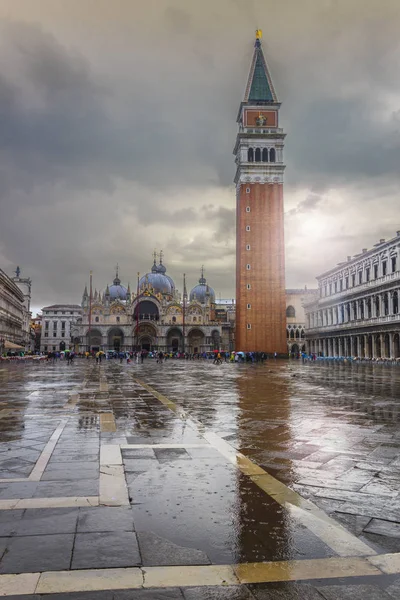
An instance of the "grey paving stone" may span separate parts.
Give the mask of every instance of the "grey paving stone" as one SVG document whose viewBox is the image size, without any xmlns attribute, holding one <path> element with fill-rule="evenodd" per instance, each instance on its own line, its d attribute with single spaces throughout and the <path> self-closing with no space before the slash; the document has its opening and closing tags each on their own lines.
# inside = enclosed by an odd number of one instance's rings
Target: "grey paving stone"
<svg viewBox="0 0 400 600">
<path fill-rule="evenodd" d="M 364 529 L 368 524 L 371 520 L 370 517 L 359 516 L 335 512 L 332 516 L 341 523 L 351 532 L 357 536 L 361 535 Z"/>
<path fill-rule="evenodd" d="M 61 463 L 67 463 L 86 462 L 84 463 L 96 462 L 99 458 L 99 452 L 93 452 L 95 453 L 75 454 L 59 454 L 55 455 L 53 454 L 50 460 L 49 465 L 56 463 L 56 464 Z"/>
<path fill-rule="evenodd" d="M 99 484 L 98 479 L 89 479 L 87 480 L 83 480 L 67 482 L 39 482 L 36 491 L 33 496 L 34 498 L 83 496 L 94 496 L 98 495 L 99 489 Z"/>
<path fill-rule="evenodd" d="M 0 563 L 0 573 L 15 573 L 32 572 L 54 570 L 67 570 L 70 566 L 74 535 L 70 534 L 58 534 L 56 535 L 29 536 L 9 538 L 6 551 Z"/>
<path fill-rule="evenodd" d="M 254 600 L 255 597 L 246 586 L 243 585 L 239 586 L 210 586 L 186 588 L 182 589 L 185 600 Z"/>
<path fill-rule="evenodd" d="M 286 583 L 254 584 L 248 586 L 254 596 L 258 600 L 323 600 L 323 597 L 314 586 L 307 584 L 300 584 L 290 582 Z"/>
<path fill-rule="evenodd" d="M 385 589 L 386 593 L 390 595 L 391 598 L 395 598 L 396 600 L 400 600 L 400 578 L 398 578 Z"/>
<path fill-rule="evenodd" d="M 41 600 L 114 600 L 114 592 L 108 590 L 106 591 L 76 592 L 56 594 L 52 594 L 37 596 Z M 18 596 L 13 598 L 13 600 L 19 600 Z M 30 596 L 26 598 L 32 598 Z"/>
<path fill-rule="evenodd" d="M 132 532 L 118 531 L 118 532 L 88 533 L 80 533 L 76 534 L 72 563 L 72 569 L 88 569 L 138 566 L 141 562 L 139 550 L 135 534 Z"/>
<path fill-rule="evenodd" d="M 393 600 L 393 598 L 382 589 L 372 585 L 334 585 L 332 586 L 322 586 L 318 587 L 319 591 L 326 600 Z"/>
<path fill-rule="evenodd" d="M 364 529 L 365 532 L 370 533 L 376 534 L 384 536 L 396 538 L 400 538 L 400 523 L 396 523 L 388 521 L 377 519 L 372 519 Z"/>
<path fill-rule="evenodd" d="M 27 509 L 23 517 L 19 522 L 17 526 L 15 535 L 19 536 L 30 535 L 39 535 L 69 533 L 75 533 L 78 516 L 79 512 L 79 508 L 48 508 L 44 509 Z"/>
<path fill-rule="evenodd" d="M 131 472 L 135 473 L 136 472 L 145 472 L 149 470 L 158 466 L 158 462 L 155 458 L 151 459 L 141 458 L 133 458 L 129 459 L 124 459 L 123 463 L 124 465 L 125 472 L 129 473 Z"/>
<path fill-rule="evenodd" d="M 187 448 L 186 451 L 192 458 L 207 458 L 225 461 L 226 463 L 227 459 L 223 456 L 214 448 L 210 446 L 206 446 L 202 447 L 192 448 Z"/>
<path fill-rule="evenodd" d="M 8 537 L 0 537 L 0 559 L 1 559 L 3 555 L 10 540 L 10 538 Z"/>
<path fill-rule="evenodd" d="M 155 457 L 154 449 L 150 448 L 136 448 L 134 449 L 128 449 L 122 450 L 122 455 L 124 459 L 127 458 L 127 459 L 132 458 L 141 458 L 154 459 Z"/>
<path fill-rule="evenodd" d="M 83 532 L 134 531 L 133 515 L 130 507 L 89 507 L 80 509 L 78 520 L 77 532 L 81 533 Z"/>
<path fill-rule="evenodd" d="M 168 588 L 164 589 L 160 588 L 153 588 L 155 589 L 139 590 L 131 590 L 115 591 L 114 593 L 113 600 L 183 600 L 184 596 L 179 588 Z"/>
<path fill-rule="evenodd" d="M 84 463 L 84 466 L 80 466 L 80 463 L 66 463 L 64 467 L 62 466 L 64 463 L 51 464 L 53 465 L 48 465 L 41 479 L 43 481 L 73 481 L 91 479 L 96 478 L 99 474 L 99 468 L 97 464 L 93 463 Z"/>
<path fill-rule="evenodd" d="M 150 531 L 142 531 L 137 533 L 143 564 L 145 566 L 188 565 L 201 565 L 210 564 L 210 560 L 205 552 L 194 548 L 180 546 L 173 543 L 166 539 L 161 537 Z"/>
<path fill-rule="evenodd" d="M 12 536 L 16 530 L 19 523 L 23 515 L 24 511 L 22 510 L 14 510 L 10 511 L 0 511 L 0 537 Z"/>
<path fill-rule="evenodd" d="M 189 460 L 192 458 L 185 449 L 181 448 L 175 448 L 171 449 L 168 448 L 164 449 L 155 449 L 155 454 L 159 462 L 163 463 L 178 460 Z"/>
<path fill-rule="evenodd" d="M 30 498 L 32 497 L 36 490 L 39 482 L 27 481 L 25 482 L 19 482 L 3 484 L 0 483 L 0 499 Z"/>
<path fill-rule="evenodd" d="M 370 533 L 364 532 L 362 536 L 363 541 L 367 543 L 379 553 L 377 554 L 386 553 L 396 553 L 400 552 L 400 538 L 396 537 L 392 537 Z"/>
</svg>

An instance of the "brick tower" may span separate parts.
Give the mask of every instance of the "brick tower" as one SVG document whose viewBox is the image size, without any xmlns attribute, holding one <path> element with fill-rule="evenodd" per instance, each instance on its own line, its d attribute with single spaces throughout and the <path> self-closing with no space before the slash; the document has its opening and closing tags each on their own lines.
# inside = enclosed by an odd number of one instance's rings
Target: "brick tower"
<svg viewBox="0 0 400 600">
<path fill-rule="evenodd" d="M 237 167 L 235 179 L 237 192 L 236 276 L 236 351 L 262 351 L 281 354 L 287 354 L 286 336 L 283 187 L 283 149 L 285 135 L 278 125 L 280 107 L 261 46 L 261 31 L 257 30 L 253 56 L 244 98 L 240 106 L 238 118 L 239 130 L 234 151 Z"/>
</svg>

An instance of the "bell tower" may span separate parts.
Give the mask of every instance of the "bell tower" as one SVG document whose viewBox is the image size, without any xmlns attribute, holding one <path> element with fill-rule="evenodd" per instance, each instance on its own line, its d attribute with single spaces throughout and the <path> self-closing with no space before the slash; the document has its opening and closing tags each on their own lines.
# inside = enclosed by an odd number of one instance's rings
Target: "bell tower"
<svg viewBox="0 0 400 600">
<path fill-rule="evenodd" d="M 285 135 L 279 125 L 279 111 L 280 107 L 261 45 L 262 31 L 257 29 L 253 56 L 244 97 L 240 107 L 237 121 L 239 128 L 234 153 L 237 167 L 235 179 L 237 196 L 236 241 L 236 351 L 254 351 L 283 354 L 287 353 L 286 335 L 284 237 L 283 176 L 285 166 L 283 162 L 283 151 Z"/>
</svg>

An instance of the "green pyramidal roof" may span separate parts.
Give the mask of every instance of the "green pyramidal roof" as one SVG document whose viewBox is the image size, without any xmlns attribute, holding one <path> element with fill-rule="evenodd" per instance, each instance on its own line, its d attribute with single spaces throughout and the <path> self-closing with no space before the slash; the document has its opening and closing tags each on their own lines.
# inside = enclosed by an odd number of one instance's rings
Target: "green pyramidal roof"
<svg viewBox="0 0 400 600">
<path fill-rule="evenodd" d="M 264 57 L 260 41 L 256 40 L 252 62 L 244 100 L 246 102 L 267 102 L 278 102 L 270 75 L 267 64 Z"/>
</svg>

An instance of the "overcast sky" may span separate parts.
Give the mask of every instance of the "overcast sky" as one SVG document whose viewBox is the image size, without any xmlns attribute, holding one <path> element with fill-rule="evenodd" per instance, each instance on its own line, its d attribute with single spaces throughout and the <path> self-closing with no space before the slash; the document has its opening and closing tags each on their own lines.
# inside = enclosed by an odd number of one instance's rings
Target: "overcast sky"
<svg viewBox="0 0 400 600">
<path fill-rule="evenodd" d="M 286 287 L 315 286 L 314 276 L 380 239 L 393 237 L 399 228 L 400 130 L 400 2 L 396 0 L 201 0 L 18 0 L 0 1 L 0 266 L 10 274 L 20 264 L 22 275 L 32 277 L 34 308 L 57 302 L 79 303 L 92 268 L 95 286 L 102 289 L 112 281 L 117 261 L 123 283 L 135 286 L 137 272 L 144 273 L 151 267 L 153 249 L 163 249 L 168 272 L 182 290 L 182 273 L 186 271 L 189 287 L 194 286 L 204 263 L 208 281 L 223 298 L 234 297 L 235 203 L 233 147 L 237 130 L 236 117 L 249 70 L 256 28 L 264 29 L 263 46 L 282 107 L 280 120 L 287 134 L 285 187 Z"/>
</svg>

